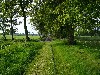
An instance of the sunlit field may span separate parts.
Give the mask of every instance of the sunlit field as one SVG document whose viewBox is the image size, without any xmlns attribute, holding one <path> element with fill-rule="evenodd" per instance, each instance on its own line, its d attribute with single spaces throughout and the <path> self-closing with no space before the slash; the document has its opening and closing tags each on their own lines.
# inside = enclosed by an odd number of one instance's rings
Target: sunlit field
<svg viewBox="0 0 100 75">
<path fill-rule="evenodd" d="M 25 35 L 14 35 L 14 39 L 25 39 Z M 29 35 L 30 39 L 39 39 L 39 36 L 35 36 Z M 11 35 L 6 35 L 6 39 L 11 39 Z M 4 36 L 0 35 L 0 39 L 2 39 L 2 37 Z"/>
<path fill-rule="evenodd" d="M 39 55 L 37 55 L 37 56 L 33 61 L 33 62 L 29 64 L 29 69 L 28 67 L 25 73 L 27 75 L 33 74 L 38 75 L 100 75 L 100 41 L 96 41 L 92 39 L 92 41 L 89 40 L 85 41 L 84 42 L 85 38 L 82 42 L 82 40 L 80 36 L 81 41 L 77 39 L 77 45 L 67 45 L 67 40 L 58 40 L 50 42 L 46 42 L 43 48 L 43 49 L 40 50 Z M 90 38 L 89 36 L 88 39 Z"/>
<path fill-rule="evenodd" d="M 28 42 L 22 41 L 24 42 L 18 41 L 5 41 L 1 40 L 0 43 L 0 74 L 3 75 L 39 75 L 100 75 L 100 39 L 98 38 L 98 41 L 94 39 L 97 39 L 96 37 L 85 37 L 87 36 L 83 37 L 85 38 L 81 37 L 76 38 L 77 42 L 77 44 L 75 45 L 68 45 L 67 40 L 68 39 L 59 40 L 61 39 L 51 41 L 47 41 L 43 42 L 39 41 L 32 41 Z M 13 37 L 19 40 L 23 38 L 25 38 L 25 36 L 15 36 Z M 39 36 L 28 36 L 32 39 L 39 39 Z M 7 39 L 9 39 L 12 37 L 7 35 Z"/>
</svg>

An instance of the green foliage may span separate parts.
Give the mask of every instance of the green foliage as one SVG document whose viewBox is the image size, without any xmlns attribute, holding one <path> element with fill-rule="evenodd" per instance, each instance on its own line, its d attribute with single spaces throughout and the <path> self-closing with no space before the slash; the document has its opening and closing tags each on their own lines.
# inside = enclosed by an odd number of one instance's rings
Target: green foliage
<svg viewBox="0 0 100 75">
<path fill-rule="evenodd" d="M 0 27 L 3 32 L 3 35 L 6 40 L 5 34 L 6 36 L 6 33 L 9 34 L 11 30 L 12 38 L 13 40 L 13 33 L 16 32 L 16 29 L 13 29 L 13 26 L 18 25 L 17 20 L 18 19 L 15 19 L 17 15 L 18 11 L 18 10 L 15 6 L 14 8 L 15 4 L 15 1 L 10 0 L 12 1 L 8 1 L 4 0 L 6 1 L 2 0 L 1 5 L 2 3 L 2 10 L 1 8 L 2 11 L 0 13 L 2 13 L 2 15 L 0 15 L 2 24 L 1 23 Z M 9 23 L 10 23 L 10 24 L 9 25 Z M 11 27 L 11 28 L 10 29 L 10 27 Z"/>
<path fill-rule="evenodd" d="M 43 44 L 43 43 L 28 42 L 27 43 L 15 42 L 5 42 L 1 44 L 0 45 L 0 65 L 1 63 L 0 68 L 0 74 L 7 75 L 22 75 L 24 72 L 26 68 L 28 63 L 32 61 L 34 58 L 34 57 L 38 51 L 38 50 L 42 48 Z"/>
<path fill-rule="evenodd" d="M 79 32 L 83 30 L 83 31 L 87 31 L 91 32 L 98 27 L 99 29 L 100 25 L 99 26 L 100 22 L 99 19 L 98 21 L 99 16 L 98 12 L 100 12 L 100 9 L 97 7 L 100 7 L 100 4 L 98 0 L 94 1 L 90 1 L 90 0 L 83 2 L 85 1 L 79 0 L 73 0 L 75 1 L 67 0 L 61 0 L 63 1 L 55 0 L 45 0 L 41 1 L 37 0 L 33 5 L 33 9 L 34 8 L 31 13 L 32 17 L 31 21 L 32 23 L 40 33 L 40 35 L 47 37 L 47 35 L 51 34 L 52 37 L 63 38 L 68 38 L 69 43 L 72 43 L 73 45 L 74 37 L 74 32 L 80 31 Z"/>
</svg>

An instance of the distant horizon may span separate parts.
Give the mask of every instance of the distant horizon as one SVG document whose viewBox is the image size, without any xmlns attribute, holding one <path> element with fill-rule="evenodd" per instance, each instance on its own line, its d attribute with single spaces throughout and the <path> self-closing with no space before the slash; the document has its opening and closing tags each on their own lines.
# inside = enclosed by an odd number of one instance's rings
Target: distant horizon
<svg viewBox="0 0 100 75">
<path fill-rule="evenodd" d="M 14 34 L 26 34 L 24 33 L 17 33 L 17 32 Z M 28 34 L 32 34 L 34 33 L 30 33 Z M 33 34 L 37 34 L 39 33 L 35 33 Z"/>
</svg>

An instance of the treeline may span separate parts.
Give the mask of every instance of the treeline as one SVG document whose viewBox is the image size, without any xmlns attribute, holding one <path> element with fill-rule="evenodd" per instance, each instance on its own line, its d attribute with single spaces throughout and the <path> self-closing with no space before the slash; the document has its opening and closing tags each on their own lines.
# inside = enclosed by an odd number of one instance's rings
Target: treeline
<svg viewBox="0 0 100 75">
<path fill-rule="evenodd" d="M 85 0 L 87 1 L 79 0 L 36 0 L 35 2 L 33 12 L 32 10 L 33 18 L 31 19 L 31 23 L 32 21 L 37 30 L 39 30 L 41 37 L 47 37 L 49 34 L 53 39 L 53 37 L 58 38 L 68 38 L 68 40 L 69 44 L 73 44 L 75 43 L 74 38 L 74 36 L 80 34 L 82 31 L 82 33 L 87 32 L 88 32 L 93 35 L 94 35 L 94 31 L 95 33 L 100 34 L 96 32 L 99 32 L 100 30 L 100 13 L 99 15 L 100 9 L 99 10 L 100 6 L 100 1 L 98 0 Z"/>
<path fill-rule="evenodd" d="M 26 23 L 26 19 L 29 15 L 28 11 L 29 12 L 28 8 L 29 9 L 31 9 L 30 6 L 33 1 L 34 0 L 0 0 L 1 4 L 0 2 L 0 30 L 4 31 L 3 32 L 3 36 L 5 41 L 6 39 L 6 35 L 5 37 L 7 30 L 7 29 L 10 30 L 12 36 L 12 40 L 14 40 L 13 36 L 14 30 L 14 26 L 18 25 L 22 22 L 21 21 L 18 23 L 16 18 L 18 18 L 23 17 L 24 19 L 24 26 L 26 38 L 26 41 L 29 41 L 30 39 L 28 36 L 28 32 Z M 10 26 L 10 29 L 8 29 L 9 28 Z"/>
<path fill-rule="evenodd" d="M 24 26 L 26 37 L 27 42 L 29 40 L 27 27 L 26 24 L 26 19 L 27 17 L 31 17 L 30 21 L 33 26 L 35 26 L 36 30 L 39 30 L 39 34 L 41 38 L 42 39 L 43 39 L 50 36 L 52 38 L 67 38 L 70 45 L 75 43 L 74 38 L 75 35 L 78 35 L 82 33 L 86 32 L 92 35 L 93 36 L 95 34 L 99 34 L 100 30 L 100 0 L 89 0 L 85 1 L 81 0 L 13 0 L 5 1 L 7 0 L 2 0 L 1 4 L 3 3 L 2 7 L 2 11 L 3 15 L 8 14 L 8 10 L 10 15 L 7 16 L 7 19 L 10 16 L 10 23 L 12 32 L 13 32 L 13 28 L 12 23 L 13 25 L 12 17 L 17 17 L 19 16 L 24 17 Z M 4 15 L 2 18 L 3 21 L 3 18 L 6 18 Z M 3 22 L 1 23 L 4 25 L 6 25 Z M 13 12 L 13 16 L 12 14 Z M 14 25 L 16 25 L 15 23 Z"/>
</svg>

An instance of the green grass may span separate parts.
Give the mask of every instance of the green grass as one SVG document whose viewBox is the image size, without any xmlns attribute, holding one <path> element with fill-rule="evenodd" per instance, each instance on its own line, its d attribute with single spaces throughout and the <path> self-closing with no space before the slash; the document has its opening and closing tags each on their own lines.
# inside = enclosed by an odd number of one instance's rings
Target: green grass
<svg viewBox="0 0 100 75">
<path fill-rule="evenodd" d="M 92 43 L 86 42 L 88 43 L 81 44 L 84 42 L 79 42 L 79 44 L 77 45 L 65 45 L 65 42 L 58 40 L 57 41 L 49 42 L 45 42 L 47 43 L 43 46 L 43 50 L 42 48 L 39 53 L 35 58 L 35 60 L 33 60 L 33 61 L 29 66 L 29 67 L 26 72 L 26 75 L 100 75 L 100 47 L 100 43 L 98 43 L 97 47 L 96 45 L 91 47 L 91 45 L 94 45 L 94 43 L 90 42 Z M 50 63 L 51 61 L 51 65 Z"/>
<path fill-rule="evenodd" d="M 54 66 L 52 65 L 54 65 L 52 57 L 52 51 L 49 49 L 51 49 L 51 45 L 50 47 L 49 43 L 46 43 L 43 47 L 38 53 L 32 63 L 30 63 L 28 68 L 25 73 L 25 75 L 53 75 L 54 74 L 54 70 L 53 72 L 54 69 Z"/>
<path fill-rule="evenodd" d="M 53 42 L 53 46 L 52 44 L 54 53 L 54 58 L 56 62 L 55 61 L 56 68 L 55 66 L 56 72 L 56 74 L 59 75 L 100 75 L 100 46 L 99 48 L 100 42 L 98 46 L 99 47 L 98 49 L 94 47 L 88 47 L 90 46 L 84 47 L 83 47 L 80 45 L 73 46 L 73 45 L 71 46 L 65 45 L 62 43 L 58 41 L 59 42 Z M 92 42 L 91 44 L 93 44 Z"/>
<path fill-rule="evenodd" d="M 49 42 L 45 42 L 45 45 L 44 42 L 18 42 L 11 41 L 13 42 L 5 41 L 0 41 L 0 73 L 2 73 L 2 75 L 37 75 L 100 75 L 100 41 L 94 40 L 100 38 L 95 38 L 85 37 L 89 39 L 80 38 L 82 37 L 78 38 L 77 39 L 77 45 L 67 45 L 67 44 L 66 40 L 57 40 Z"/>
<path fill-rule="evenodd" d="M 22 35 L 18 36 L 16 35 L 15 34 L 14 39 L 25 39 L 25 36 L 20 36 Z M 39 39 L 39 36 L 33 36 L 29 35 L 30 39 Z M 7 40 L 8 39 L 11 39 L 11 35 L 6 35 Z M 0 39 L 2 39 L 2 37 L 4 36 L 0 35 Z"/>
<path fill-rule="evenodd" d="M 6 41 L 8 42 L 1 42 L 3 43 L 0 42 L 1 43 L 0 46 L 0 75 L 22 75 L 27 67 L 28 63 L 29 63 L 33 60 L 39 49 L 41 49 L 43 45 L 43 43 L 33 42 L 25 42 L 27 43 L 23 42 L 24 43 L 20 42 L 10 42 Z"/>
</svg>

